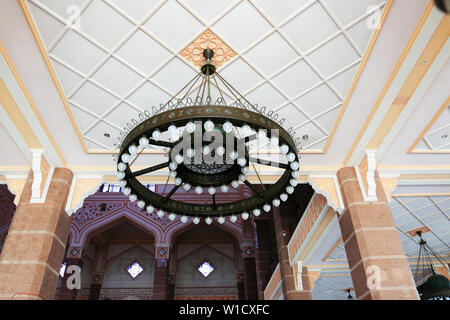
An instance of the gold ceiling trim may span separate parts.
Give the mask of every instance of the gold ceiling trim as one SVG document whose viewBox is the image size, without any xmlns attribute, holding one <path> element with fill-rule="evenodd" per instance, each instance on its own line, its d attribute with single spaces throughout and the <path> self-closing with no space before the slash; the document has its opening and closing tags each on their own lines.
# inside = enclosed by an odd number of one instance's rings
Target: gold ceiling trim
<svg viewBox="0 0 450 320">
<path fill-rule="evenodd" d="M 184 49 L 179 54 L 195 66 L 199 68 L 204 64 L 203 49 L 210 49 L 214 50 L 214 55 L 211 60 L 216 67 L 217 68 L 223 65 L 232 59 L 237 55 L 228 45 L 213 32 L 209 28 L 201 34 Z"/>
</svg>

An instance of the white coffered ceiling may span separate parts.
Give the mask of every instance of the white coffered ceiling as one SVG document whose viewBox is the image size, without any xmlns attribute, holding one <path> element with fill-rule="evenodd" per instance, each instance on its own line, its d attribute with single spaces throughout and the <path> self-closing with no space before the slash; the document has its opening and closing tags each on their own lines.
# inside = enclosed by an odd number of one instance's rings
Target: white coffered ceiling
<svg viewBox="0 0 450 320">
<path fill-rule="evenodd" d="M 276 111 L 285 118 L 287 126 L 296 128 L 299 136 L 307 134 L 309 138 L 303 144 L 304 149 L 322 149 L 330 134 L 373 32 L 373 19 L 381 14 L 386 1 L 376 0 L 343 1 L 325 0 L 270 1 L 266 0 L 240 1 L 221 1 L 169 0 L 165 1 L 123 0 L 27 0 L 27 4 L 39 32 L 82 136 L 88 150 L 111 150 L 116 136 L 129 120 L 148 108 L 164 103 L 195 75 L 198 69 L 178 54 L 203 32 L 209 28 L 237 53 L 236 57 L 220 68 L 221 74 L 232 83 L 251 101 Z M 107 132 L 111 138 L 104 137 Z"/>
</svg>

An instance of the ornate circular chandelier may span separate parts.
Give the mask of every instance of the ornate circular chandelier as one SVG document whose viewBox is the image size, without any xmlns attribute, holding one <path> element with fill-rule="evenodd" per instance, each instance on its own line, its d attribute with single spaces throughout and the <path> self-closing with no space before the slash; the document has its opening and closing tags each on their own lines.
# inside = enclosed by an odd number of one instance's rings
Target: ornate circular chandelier
<svg viewBox="0 0 450 320">
<path fill-rule="evenodd" d="M 220 75 L 211 59 L 215 53 L 210 49 L 204 49 L 203 54 L 205 61 L 197 75 L 181 90 L 165 104 L 139 115 L 139 120 L 132 120 L 124 129 L 119 138 L 119 153 L 117 157 L 117 174 L 124 193 L 130 200 L 149 212 L 156 210 L 159 218 L 167 214 L 170 220 L 174 220 L 179 215 L 182 222 L 186 222 L 189 216 L 194 217 L 194 223 L 198 223 L 203 217 L 209 225 L 216 216 L 221 224 L 228 215 L 231 222 L 235 222 L 239 213 L 245 221 L 251 214 L 257 216 L 270 211 L 272 206 L 279 206 L 282 201 L 286 201 L 298 183 L 300 138 L 296 137 L 292 127 L 286 130 L 282 127 L 286 119 L 280 117 L 274 112 L 250 103 Z M 137 179 L 142 176 L 168 167 L 170 171 L 168 176 L 174 179 L 174 186 L 169 193 L 164 195 L 151 191 Z M 152 165 L 133 172 L 132 165 L 145 149 L 152 145 L 165 147 L 168 152 L 169 161 Z M 216 190 L 226 193 L 230 188 L 238 188 L 242 182 L 253 191 L 253 195 L 247 198 L 231 202 L 216 202 Z M 253 157 L 250 151 L 250 143 L 263 141 L 279 150 L 280 160 L 274 161 Z M 200 204 L 177 200 L 170 198 L 181 187 L 186 193 L 193 189 L 196 194 L 209 193 L 213 200 L 208 204 Z M 283 172 L 277 181 L 270 185 L 263 185 L 254 163 L 280 168 Z M 252 165 L 262 186 L 258 187 L 246 179 Z M 227 104 L 225 96 L 232 100 L 232 104 Z M 213 90 L 218 97 L 213 100 L 212 95 Z"/>
</svg>

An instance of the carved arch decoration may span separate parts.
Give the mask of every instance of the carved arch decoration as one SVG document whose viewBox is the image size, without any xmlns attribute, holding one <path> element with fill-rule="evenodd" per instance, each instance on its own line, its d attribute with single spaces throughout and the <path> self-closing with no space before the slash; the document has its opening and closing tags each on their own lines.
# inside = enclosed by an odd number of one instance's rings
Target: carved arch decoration
<svg viewBox="0 0 450 320">
<path fill-rule="evenodd" d="M 172 221 L 166 215 L 161 218 L 157 216 L 156 212 L 149 213 L 145 210 L 138 208 L 136 203 L 129 202 L 128 198 L 118 193 L 105 193 L 99 192 L 86 198 L 83 203 L 82 207 L 77 210 L 72 216 L 72 222 L 70 230 L 70 251 L 75 250 L 73 256 L 77 256 L 81 254 L 85 243 L 91 233 L 101 228 L 122 218 L 128 219 L 144 229 L 149 231 L 154 235 L 156 248 L 164 247 L 169 251 L 170 244 L 174 236 L 180 232 L 195 226 L 190 217 L 186 223 L 182 223 L 179 218 Z M 231 233 L 238 241 L 243 241 L 242 226 L 242 221 L 239 219 L 235 224 L 227 220 L 222 224 L 219 224 L 217 219 L 213 219 L 213 224 L 227 232 Z M 106 206 L 102 212 L 102 203 Z"/>
</svg>

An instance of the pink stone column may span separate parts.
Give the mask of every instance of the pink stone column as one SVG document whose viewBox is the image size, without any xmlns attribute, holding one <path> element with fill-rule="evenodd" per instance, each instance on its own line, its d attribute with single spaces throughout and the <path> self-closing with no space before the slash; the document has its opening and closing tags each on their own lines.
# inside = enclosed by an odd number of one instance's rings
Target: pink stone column
<svg viewBox="0 0 450 320">
<path fill-rule="evenodd" d="M 44 203 L 30 203 L 31 193 L 31 187 L 33 180 L 32 172 L 30 172 L 11 224 L 10 229 L 0 256 L 0 299 L 25 299 L 29 300 L 44 299 L 54 299 L 59 275 L 59 270 L 64 257 L 65 248 L 68 237 L 71 220 L 64 210 L 72 181 L 73 175 L 70 170 L 63 168 L 55 168 L 46 198 Z"/>
<path fill-rule="evenodd" d="M 346 167 L 339 170 L 337 176 L 343 198 L 345 209 L 339 220 L 341 230 L 356 295 L 358 299 L 373 300 L 418 300 L 419 298 L 410 268 L 407 260 L 381 183 L 377 173 L 375 175 L 377 195 L 378 201 L 372 202 L 364 201 L 354 167 Z"/>
</svg>

